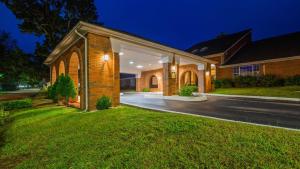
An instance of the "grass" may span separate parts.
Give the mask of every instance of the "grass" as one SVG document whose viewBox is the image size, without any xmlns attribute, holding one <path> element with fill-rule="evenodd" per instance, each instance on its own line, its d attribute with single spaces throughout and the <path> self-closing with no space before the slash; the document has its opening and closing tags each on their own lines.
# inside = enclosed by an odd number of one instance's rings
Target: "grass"
<svg viewBox="0 0 300 169">
<path fill-rule="evenodd" d="M 0 150 L 0 168 L 109 168 L 249 168 L 300 168 L 300 132 L 236 123 L 215 120 L 191 116 L 157 112 L 124 106 L 107 110 L 89 113 L 81 113 L 77 109 L 51 106 L 25 110 L 12 113 L 12 120 L 4 135 L 4 143 Z"/>
<path fill-rule="evenodd" d="M 231 88 L 217 89 L 213 92 L 211 93 L 218 94 L 239 95 L 258 96 L 264 96 L 279 97 L 296 98 L 300 98 L 300 86 L 286 86 L 284 87 L 268 87 L 270 88 L 262 87 L 244 88 Z"/>
</svg>

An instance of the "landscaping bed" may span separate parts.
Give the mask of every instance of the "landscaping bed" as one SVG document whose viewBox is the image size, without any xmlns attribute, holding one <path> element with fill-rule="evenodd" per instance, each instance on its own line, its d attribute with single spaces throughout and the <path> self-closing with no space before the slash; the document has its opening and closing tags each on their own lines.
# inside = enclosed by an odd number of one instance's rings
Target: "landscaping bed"
<svg viewBox="0 0 300 169">
<path fill-rule="evenodd" d="M 260 87 L 240 88 L 223 88 L 217 89 L 211 93 L 215 94 L 218 94 L 235 95 L 257 96 L 262 96 L 277 97 L 296 98 L 300 98 L 300 86 L 286 86 L 282 87 Z"/>
<path fill-rule="evenodd" d="M 90 113 L 84 113 L 77 109 L 52 106 L 13 112 L 11 116 L 12 121 L 4 134 L 4 143 L 0 150 L 0 168 L 128 168 L 300 168 L 300 132 L 281 129 L 214 120 L 198 117 L 159 112 L 124 106 Z"/>
</svg>

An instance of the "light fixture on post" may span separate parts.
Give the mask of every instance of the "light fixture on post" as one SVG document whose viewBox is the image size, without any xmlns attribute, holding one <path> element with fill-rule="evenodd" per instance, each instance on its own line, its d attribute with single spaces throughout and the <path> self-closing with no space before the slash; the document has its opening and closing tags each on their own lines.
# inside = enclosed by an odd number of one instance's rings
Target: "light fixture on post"
<svg viewBox="0 0 300 169">
<path fill-rule="evenodd" d="M 104 54 L 102 58 L 103 60 L 103 61 L 107 62 L 109 60 L 109 56 L 110 55 L 106 54 L 105 55 Z"/>
<path fill-rule="evenodd" d="M 177 68 L 176 65 L 172 65 L 171 68 L 171 78 L 176 78 L 176 74 L 177 70 L 176 72 Z"/>
</svg>

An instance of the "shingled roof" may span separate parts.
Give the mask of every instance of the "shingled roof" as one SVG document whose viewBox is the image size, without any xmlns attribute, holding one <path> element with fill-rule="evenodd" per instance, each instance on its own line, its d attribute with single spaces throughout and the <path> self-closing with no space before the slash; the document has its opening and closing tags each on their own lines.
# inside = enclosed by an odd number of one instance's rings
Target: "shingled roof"
<svg viewBox="0 0 300 169">
<path fill-rule="evenodd" d="M 200 56 L 205 56 L 218 53 L 221 53 L 225 51 L 229 48 L 236 42 L 249 32 L 251 32 L 251 29 L 248 29 L 243 31 L 231 34 L 221 36 L 211 40 L 199 43 L 186 50 L 187 51 Z"/>
<path fill-rule="evenodd" d="M 238 52 L 228 61 L 224 64 L 227 65 L 238 64 L 243 63 L 259 61 L 266 60 L 282 58 L 290 57 L 295 56 L 300 56 L 300 32 L 295 32 L 297 33 L 292 33 L 275 37 L 265 39 L 257 41 L 250 43 L 244 47 Z"/>
</svg>

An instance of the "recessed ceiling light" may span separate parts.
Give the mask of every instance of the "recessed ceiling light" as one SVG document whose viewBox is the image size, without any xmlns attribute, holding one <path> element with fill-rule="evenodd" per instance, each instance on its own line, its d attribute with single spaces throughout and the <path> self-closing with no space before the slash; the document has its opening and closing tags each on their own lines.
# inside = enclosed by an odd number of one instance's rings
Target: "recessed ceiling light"
<svg viewBox="0 0 300 169">
<path fill-rule="evenodd" d="M 129 64 L 134 64 L 134 62 L 133 61 L 129 61 Z"/>
<path fill-rule="evenodd" d="M 158 63 L 160 63 L 160 64 L 164 62 L 161 60 L 159 60 Z"/>
<path fill-rule="evenodd" d="M 122 52 L 119 53 L 120 57 L 121 56 L 125 54 Z"/>
<path fill-rule="evenodd" d="M 148 64 L 150 66 L 153 64 Z"/>
<path fill-rule="evenodd" d="M 135 66 L 139 69 L 141 69 L 145 66 L 140 65 Z"/>
</svg>

